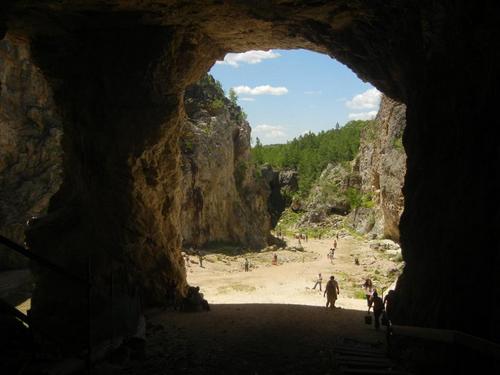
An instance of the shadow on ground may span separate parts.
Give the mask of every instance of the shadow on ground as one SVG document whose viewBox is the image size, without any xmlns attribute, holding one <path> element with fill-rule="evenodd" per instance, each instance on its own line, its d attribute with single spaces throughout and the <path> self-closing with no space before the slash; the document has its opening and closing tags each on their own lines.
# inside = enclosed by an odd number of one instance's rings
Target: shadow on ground
<svg viewBox="0 0 500 375">
<path fill-rule="evenodd" d="M 364 324 L 364 311 L 342 309 L 328 310 L 324 307 L 276 304 L 226 304 L 224 305 L 212 305 L 212 311 L 205 313 L 182 313 L 175 311 L 151 311 L 148 315 L 148 336 L 145 360 L 139 361 L 100 369 L 102 373 L 139 374 L 274 374 L 334 374 L 332 355 L 332 348 L 338 340 L 350 339 L 382 346 L 385 342 L 384 332 Z"/>
</svg>

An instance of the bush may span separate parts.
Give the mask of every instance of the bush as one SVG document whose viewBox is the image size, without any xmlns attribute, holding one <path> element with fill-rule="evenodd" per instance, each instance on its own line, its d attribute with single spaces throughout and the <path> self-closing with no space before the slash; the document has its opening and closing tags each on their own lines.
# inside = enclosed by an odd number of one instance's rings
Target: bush
<svg viewBox="0 0 500 375">
<path fill-rule="evenodd" d="M 222 99 L 216 98 L 218 99 L 215 99 L 210 103 L 209 110 L 212 115 L 216 115 L 219 114 L 224 107 L 224 103 Z"/>
</svg>

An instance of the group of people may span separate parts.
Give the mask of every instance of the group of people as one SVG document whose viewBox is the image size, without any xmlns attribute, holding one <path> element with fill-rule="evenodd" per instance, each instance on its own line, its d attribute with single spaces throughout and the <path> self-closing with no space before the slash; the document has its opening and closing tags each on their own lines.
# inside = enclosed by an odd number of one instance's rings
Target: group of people
<svg viewBox="0 0 500 375">
<path fill-rule="evenodd" d="M 382 299 L 379 295 L 371 280 L 372 279 L 366 279 L 363 285 L 364 290 L 368 309 L 367 313 L 370 313 L 370 310 L 373 309 L 373 313 L 375 329 L 379 330 L 380 326 L 380 321 L 382 317 L 383 323 L 387 324 L 388 319 L 389 319 L 387 311 L 392 302 L 394 298 L 394 290 L 390 290 L 384 298 Z"/>
<path fill-rule="evenodd" d="M 328 255 L 327 253 L 327 257 L 333 265 L 333 261 L 336 249 L 337 249 L 337 239 L 335 238 L 333 242 L 332 247 L 330 249 Z M 338 239 L 338 235 L 337 233 L 337 237 Z"/>
<path fill-rule="evenodd" d="M 196 250 L 195 252 L 192 247 L 189 249 L 189 253 L 183 253 L 183 257 L 185 264 L 186 267 L 191 267 L 190 253 L 195 255 L 198 259 L 199 266 L 202 268 L 203 268 L 203 255 L 200 250 Z"/>
</svg>

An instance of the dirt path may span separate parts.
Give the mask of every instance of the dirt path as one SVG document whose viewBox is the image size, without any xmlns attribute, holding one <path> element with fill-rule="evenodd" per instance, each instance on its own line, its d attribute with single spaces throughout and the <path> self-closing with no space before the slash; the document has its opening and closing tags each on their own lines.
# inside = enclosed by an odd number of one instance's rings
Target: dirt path
<svg viewBox="0 0 500 375">
<path fill-rule="evenodd" d="M 395 265 L 386 255 L 370 249 L 366 242 L 347 237 L 340 240 L 333 265 L 326 256 L 333 240 L 310 240 L 304 244 L 304 251 L 277 250 L 279 265 L 270 265 L 274 252 L 250 253 L 233 257 L 218 253 L 205 256 L 203 269 L 192 256 L 192 262 L 188 270 L 188 280 L 191 285 L 199 285 L 211 305 L 211 311 L 200 313 L 182 313 L 175 311 L 157 311 L 148 313 L 149 328 L 145 360 L 123 363 L 117 370 L 102 368 L 102 374 L 114 373 L 131 375 L 148 374 L 303 374 L 336 374 L 331 350 L 337 340 L 354 340 L 381 346 L 385 340 L 384 333 L 364 324 L 366 304 L 364 299 L 352 298 L 360 289 L 360 285 L 365 277 L 379 279 L 380 286 L 390 283 L 390 271 Z M 339 279 L 341 294 L 338 303 L 339 309 L 329 310 L 324 307 L 325 300 L 319 290 L 311 290 L 318 272 L 322 273 L 325 281 L 332 273 Z M 246 255 L 253 267 L 250 272 L 244 272 L 244 261 Z M 359 258 L 359 265 L 355 265 L 353 257 Z M 295 245 L 295 239 L 289 243 Z"/>
<path fill-rule="evenodd" d="M 186 314 L 172 311 L 154 314 L 149 320 L 153 324 L 149 331 L 152 332 L 148 339 L 146 360 L 129 363 L 116 373 L 129 375 L 158 374 L 248 374 L 254 375 L 277 374 L 335 374 L 332 349 L 335 342 L 346 337 L 382 346 L 385 339 L 383 331 L 375 331 L 372 327 L 362 324 L 364 312 L 346 309 L 327 310 L 323 307 L 274 304 L 223 304 L 212 306 L 211 312 Z"/>
<path fill-rule="evenodd" d="M 207 255 L 203 263 L 204 268 L 199 267 L 198 263 L 192 263 L 188 270 L 188 280 L 191 285 L 199 285 L 209 303 L 221 304 L 230 303 L 275 303 L 323 306 L 326 301 L 321 291 L 312 289 L 319 272 L 323 277 L 323 289 L 330 275 L 334 275 L 340 286 L 339 306 L 350 309 L 365 310 L 366 302 L 360 298 L 362 294 L 361 285 L 366 277 L 370 277 L 379 289 L 383 290 L 392 283 L 396 276 L 390 274 L 399 266 L 385 254 L 372 250 L 366 242 L 349 237 L 340 238 L 333 262 L 328 259 L 327 255 L 332 244 L 333 239 L 302 241 L 304 252 L 282 250 L 276 251 L 279 265 L 275 266 L 271 264 L 274 252 L 250 253 L 242 256 L 224 257 L 219 254 Z M 244 259 L 246 255 L 252 267 L 250 272 L 243 272 Z M 297 245 L 297 239 L 288 239 L 289 244 Z M 353 263 L 356 256 L 360 265 Z"/>
</svg>

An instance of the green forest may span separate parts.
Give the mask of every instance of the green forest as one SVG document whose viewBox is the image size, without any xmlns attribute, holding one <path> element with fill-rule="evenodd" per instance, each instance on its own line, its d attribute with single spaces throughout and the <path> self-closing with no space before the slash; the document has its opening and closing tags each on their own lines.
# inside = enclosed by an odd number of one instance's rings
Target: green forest
<svg viewBox="0 0 500 375">
<path fill-rule="evenodd" d="M 263 145 L 257 137 L 255 145 L 252 149 L 252 156 L 254 161 L 257 165 L 268 164 L 278 169 L 289 168 L 296 169 L 299 173 L 300 178 L 299 183 L 300 192 L 307 193 L 314 182 L 329 163 L 347 162 L 352 160 L 358 152 L 360 141 L 360 134 L 362 129 L 371 125 L 374 121 L 370 120 L 366 121 L 358 120 L 348 122 L 345 126 L 341 127 L 337 126 L 333 129 L 327 131 L 323 131 L 317 134 L 311 133 L 306 134 L 292 140 L 285 144 Z"/>
</svg>

